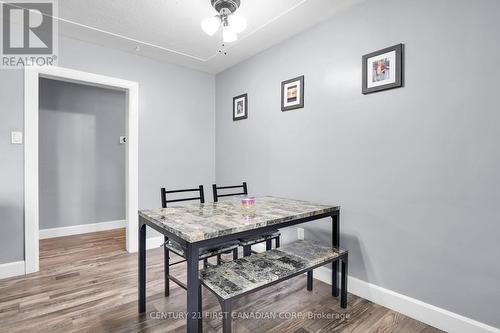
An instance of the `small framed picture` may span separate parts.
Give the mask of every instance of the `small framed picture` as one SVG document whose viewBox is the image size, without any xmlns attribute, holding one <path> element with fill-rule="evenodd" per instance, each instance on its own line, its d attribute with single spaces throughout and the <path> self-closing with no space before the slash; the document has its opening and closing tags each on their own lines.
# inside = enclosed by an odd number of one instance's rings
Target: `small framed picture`
<svg viewBox="0 0 500 333">
<path fill-rule="evenodd" d="M 403 44 L 399 44 L 365 55 L 362 58 L 362 93 L 367 94 L 384 90 L 396 88 L 403 86 Z"/>
<path fill-rule="evenodd" d="M 233 98 L 233 121 L 241 120 L 243 119 L 247 119 L 248 117 L 248 98 L 247 94 L 243 94 Z"/>
<path fill-rule="evenodd" d="M 285 111 L 302 108 L 304 107 L 304 75 L 282 82 L 281 93 L 281 110 Z"/>
</svg>

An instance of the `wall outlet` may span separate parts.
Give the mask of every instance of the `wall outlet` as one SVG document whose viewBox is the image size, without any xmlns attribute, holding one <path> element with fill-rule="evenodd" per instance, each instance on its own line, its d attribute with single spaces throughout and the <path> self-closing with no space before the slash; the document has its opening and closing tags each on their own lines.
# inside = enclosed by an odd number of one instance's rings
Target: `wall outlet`
<svg viewBox="0 0 500 333">
<path fill-rule="evenodd" d="M 124 144 L 128 141 L 127 140 L 126 136 L 120 136 L 119 140 L 120 144 Z"/>
<path fill-rule="evenodd" d="M 23 144 L 23 132 L 16 131 L 12 131 L 11 134 L 11 144 Z"/>
<path fill-rule="evenodd" d="M 297 239 L 300 240 L 304 240 L 304 229 L 302 228 L 297 228 Z"/>
</svg>

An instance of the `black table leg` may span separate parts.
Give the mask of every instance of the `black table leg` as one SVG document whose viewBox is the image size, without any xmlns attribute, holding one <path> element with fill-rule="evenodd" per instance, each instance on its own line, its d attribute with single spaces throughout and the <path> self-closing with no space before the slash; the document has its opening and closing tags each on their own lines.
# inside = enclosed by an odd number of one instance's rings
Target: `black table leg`
<svg viewBox="0 0 500 333">
<path fill-rule="evenodd" d="M 169 285 L 170 280 L 169 275 L 170 259 L 169 254 L 169 250 L 166 245 L 168 241 L 168 237 L 164 235 L 164 246 L 163 244 L 164 250 L 164 293 L 167 298 L 169 296 L 170 288 L 169 289 L 170 283 Z"/>
<path fill-rule="evenodd" d="M 344 258 L 342 259 L 341 272 L 341 307 L 346 309 L 347 305 L 347 284 L 348 264 L 348 254 L 345 254 Z"/>
<path fill-rule="evenodd" d="M 243 256 L 246 257 L 251 255 L 251 247 L 250 245 L 246 245 L 244 246 L 243 247 Z"/>
<path fill-rule="evenodd" d="M 236 248 L 237 249 L 233 249 L 233 260 L 237 260 L 238 258 L 238 249 Z"/>
<path fill-rule="evenodd" d="M 199 247 L 190 243 L 187 247 L 186 255 L 187 265 L 187 311 L 188 315 L 187 322 L 187 333 L 196 333 L 201 332 L 201 320 L 199 320 L 201 314 L 198 313 L 199 309 L 200 296 L 199 292 L 200 288 L 199 279 Z"/>
<path fill-rule="evenodd" d="M 338 285 L 338 262 L 334 261 L 336 262 L 332 262 L 332 287 L 331 285 L 332 291 L 332 295 L 333 297 L 337 297 L 339 295 L 339 291 L 337 287 Z"/>
<path fill-rule="evenodd" d="M 307 289 L 308 291 L 312 291 L 313 289 L 313 270 L 311 270 L 307 272 Z"/>
<path fill-rule="evenodd" d="M 337 248 L 341 245 L 339 243 L 340 235 L 340 231 L 339 214 L 338 212 L 333 215 L 332 216 L 332 246 L 333 248 Z M 332 263 L 332 296 L 336 297 L 339 296 L 338 281 L 338 261 L 336 261 Z"/>
<path fill-rule="evenodd" d="M 202 333 L 203 331 L 203 318 L 202 313 L 203 315 L 202 306 L 202 288 L 201 284 L 199 285 L 198 298 L 199 302 L 198 307 L 198 315 L 199 313 L 198 319 L 199 317 L 198 322 L 199 332 Z"/>
<path fill-rule="evenodd" d="M 232 329 L 232 305 L 231 300 L 221 301 L 223 316 L 223 325 L 222 330 L 223 328 L 223 333 L 231 333 Z"/>
<path fill-rule="evenodd" d="M 139 248 L 138 258 L 139 264 L 138 276 L 139 286 L 139 298 L 138 303 L 139 313 L 144 313 L 146 310 L 146 225 L 139 220 L 139 238 L 138 236 Z"/>
</svg>

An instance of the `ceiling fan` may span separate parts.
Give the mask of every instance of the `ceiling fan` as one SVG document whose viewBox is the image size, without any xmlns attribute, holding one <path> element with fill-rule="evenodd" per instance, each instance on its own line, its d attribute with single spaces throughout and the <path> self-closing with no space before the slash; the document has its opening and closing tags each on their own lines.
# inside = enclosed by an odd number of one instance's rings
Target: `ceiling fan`
<svg viewBox="0 0 500 333">
<path fill-rule="evenodd" d="M 246 19 L 239 15 L 234 14 L 240 5 L 240 0 L 211 0 L 211 4 L 218 14 L 214 16 L 204 19 L 201 24 L 203 31 L 210 36 L 213 36 L 221 27 L 222 35 L 223 47 L 225 43 L 230 43 L 236 41 L 238 38 L 237 34 L 245 30 L 247 23 Z"/>
</svg>

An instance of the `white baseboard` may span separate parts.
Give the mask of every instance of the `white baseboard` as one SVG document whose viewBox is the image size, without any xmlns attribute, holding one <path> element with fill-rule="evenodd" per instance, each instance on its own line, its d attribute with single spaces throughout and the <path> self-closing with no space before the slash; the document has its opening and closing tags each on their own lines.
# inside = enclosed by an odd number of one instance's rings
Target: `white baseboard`
<svg viewBox="0 0 500 333">
<path fill-rule="evenodd" d="M 348 278 L 348 291 L 362 298 L 383 306 L 442 330 L 453 333 L 500 333 L 500 329 L 488 325 L 455 313 L 398 293 L 350 276 Z M 331 285 L 331 269 L 323 266 L 314 270 L 314 278 Z M 251 247 L 258 252 L 265 251 L 265 245 L 261 243 Z"/>
<path fill-rule="evenodd" d="M 19 261 L 15 262 L 7 263 L 4 264 L 0 264 L 0 279 L 3 279 L 16 276 L 23 275 L 25 274 L 25 261 Z"/>
<path fill-rule="evenodd" d="M 266 247 L 265 243 L 257 243 L 259 244 L 252 245 L 252 250 L 258 252 L 262 252 L 266 251 Z"/>
<path fill-rule="evenodd" d="M 86 225 L 40 230 L 40 239 L 44 239 L 72 235 L 113 229 L 125 227 L 125 221 L 113 221 L 111 222 L 103 222 L 104 225 L 95 227 L 95 224 L 89 225 L 90 227 Z M 0 264 L 0 279 L 3 279 L 16 276 L 25 275 L 25 261 L 19 261 L 4 264 Z M 147 241 L 147 249 L 159 248 L 163 243 L 163 236 L 148 238 Z"/>
<path fill-rule="evenodd" d="M 147 238 L 146 241 L 146 248 L 147 250 L 161 247 L 163 245 L 164 241 L 164 236 L 157 236 L 155 237 Z"/>
<path fill-rule="evenodd" d="M 46 229 L 41 229 L 39 232 L 39 239 L 45 239 L 59 237 L 81 234 L 96 232 L 101 231 L 109 230 L 126 227 L 126 220 L 119 220 L 115 221 L 103 222 L 98 223 L 88 224 L 73 226 L 54 228 Z"/>
<path fill-rule="evenodd" d="M 403 314 L 407 316 L 447 332 L 456 333 L 500 333 L 500 329 L 485 324 L 452 312 L 395 292 L 353 277 L 349 275 L 348 280 L 348 291 L 353 294 Z M 329 284 L 331 284 L 331 269 L 327 267 L 321 267 L 314 270 L 314 278 Z"/>
</svg>

